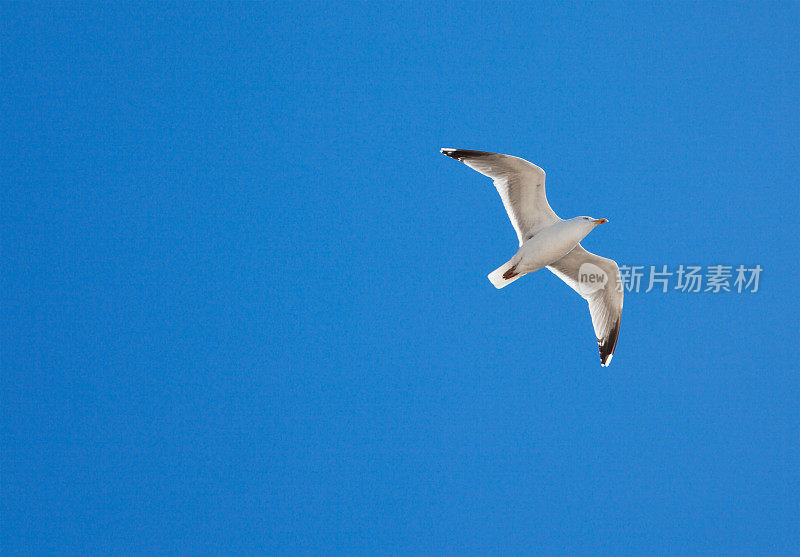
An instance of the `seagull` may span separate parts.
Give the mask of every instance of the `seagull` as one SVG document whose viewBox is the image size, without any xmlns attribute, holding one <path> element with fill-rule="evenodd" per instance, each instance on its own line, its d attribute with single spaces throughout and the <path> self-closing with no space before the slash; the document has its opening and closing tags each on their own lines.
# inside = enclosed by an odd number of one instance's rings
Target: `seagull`
<svg viewBox="0 0 800 557">
<path fill-rule="evenodd" d="M 598 225 L 609 221 L 582 216 L 566 220 L 559 218 L 549 205 L 545 192 L 545 172 L 539 167 L 519 157 L 482 151 L 444 148 L 440 151 L 447 156 L 460 161 L 480 173 L 492 178 L 519 239 L 519 250 L 509 261 L 487 276 L 496 288 L 501 289 L 524 275 L 546 267 L 580 295 L 588 301 L 591 318 L 600 353 L 601 365 L 605 367 L 609 365 L 615 350 L 620 329 L 623 295 L 622 284 L 618 266 L 615 261 L 587 252 L 579 242 Z"/>
</svg>

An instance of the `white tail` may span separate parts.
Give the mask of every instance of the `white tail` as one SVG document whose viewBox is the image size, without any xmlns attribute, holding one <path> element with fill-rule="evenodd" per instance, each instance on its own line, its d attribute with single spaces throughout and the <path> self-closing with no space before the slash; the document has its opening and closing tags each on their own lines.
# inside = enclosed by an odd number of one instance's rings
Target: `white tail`
<svg viewBox="0 0 800 557">
<path fill-rule="evenodd" d="M 522 276 L 527 273 L 515 274 L 511 275 L 510 278 L 504 278 L 504 274 L 511 270 L 515 265 L 511 260 L 489 274 L 488 277 L 491 282 L 496 288 L 500 289 L 513 282 Z"/>
</svg>

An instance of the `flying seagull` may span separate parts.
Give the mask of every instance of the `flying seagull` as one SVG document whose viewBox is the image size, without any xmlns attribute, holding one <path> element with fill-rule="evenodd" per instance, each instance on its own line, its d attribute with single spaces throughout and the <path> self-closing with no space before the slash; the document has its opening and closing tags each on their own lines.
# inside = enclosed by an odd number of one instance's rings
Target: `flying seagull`
<svg viewBox="0 0 800 557">
<path fill-rule="evenodd" d="M 493 179 L 519 240 L 519 250 L 509 261 L 487 276 L 496 288 L 502 288 L 524 275 L 546 267 L 588 301 L 593 327 L 597 338 L 602 366 L 608 366 L 612 358 L 619 334 L 623 301 L 623 290 L 618 266 L 615 261 L 588 252 L 579 243 L 592 229 L 608 220 L 582 216 L 566 220 L 559 218 L 549 205 L 545 193 L 545 172 L 539 167 L 521 158 L 509 155 L 471 150 L 442 148 L 442 153 Z"/>
</svg>

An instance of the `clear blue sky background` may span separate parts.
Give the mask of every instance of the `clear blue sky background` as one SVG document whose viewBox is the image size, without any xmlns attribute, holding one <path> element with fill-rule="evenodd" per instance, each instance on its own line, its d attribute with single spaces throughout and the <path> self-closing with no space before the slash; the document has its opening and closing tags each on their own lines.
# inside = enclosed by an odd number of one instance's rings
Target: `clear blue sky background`
<svg viewBox="0 0 800 557">
<path fill-rule="evenodd" d="M 2 550 L 4 554 L 272 553 L 797 554 L 800 549 L 798 322 L 799 7 L 797 3 L 608 3 L 569 7 L 522 2 L 483 7 L 481 3 L 226 4 L 46 7 L 2 3 Z M 485 276 L 515 253 L 516 239 L 491 181 L 439 153 L 439 147 L 473 148 L 521 155 L 547 170 L 550 203 L 562 217 L 587 214 L 611 219 L 585 239 L 586 248 L 630 265 L 762 265 L 759 293 L 631 293 L 626 297 L 621 336 L 612 366 L 601 368 L 585 302 L 547 271 L 496 291 Z"/>
</svg>

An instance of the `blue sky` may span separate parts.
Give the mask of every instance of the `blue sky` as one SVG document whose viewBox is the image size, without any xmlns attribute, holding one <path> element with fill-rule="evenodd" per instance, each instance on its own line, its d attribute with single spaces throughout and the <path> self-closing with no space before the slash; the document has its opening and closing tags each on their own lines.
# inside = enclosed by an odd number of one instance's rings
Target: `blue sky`
<svg viewBox="0 0 800 557">
<path fill-rule="evenodd" d="M 2 549 L 4 554 L 162 554 L 166 553 L 784 555 L 800 553 L 798 318 L 799 9 L 797 3 L 610 3 L 566 6 L 523 2 L 498 4 L 268 3 L 41 6 L 5 3 L 0 8 L 2 76 Z M 490 180 L 438 153 L 445 146 L 518 154 L 546 169 L 549 201 L 562 218 L 586 214 L 611 220 L 588 236 L 584 247 L 628 265 L 762 266 L 758 293 L 631 292 L 626 296 L 619 344 L 611 367 L 601 368 L 585 302 L 545 270 L 496 291 L 485 276 L 515 253 L 517 240 Z"/>
</svg>

